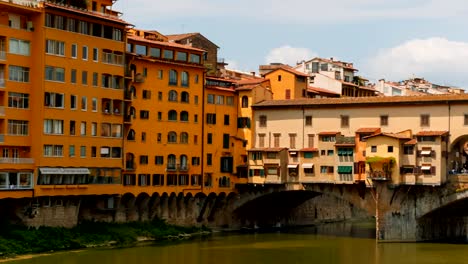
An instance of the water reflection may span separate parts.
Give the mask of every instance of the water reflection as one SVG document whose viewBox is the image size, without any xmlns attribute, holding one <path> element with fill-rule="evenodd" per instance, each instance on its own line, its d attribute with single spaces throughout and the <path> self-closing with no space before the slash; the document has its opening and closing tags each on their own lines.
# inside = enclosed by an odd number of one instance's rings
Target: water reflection
<svg viewBox="0 0 468 264">
<path fill-rule="evenodd" d="M 426 264 L 435 263 L 468 263 L 468 257 L 465 253 L 468 249 L 468 245 L 395 243 L 389 244 L 377 244 L 373 238 L 376 230 L 372 224 L 361 223 L 359 224 L 334 224 L 315 227 L 284 230 L 279 232 L 244 234 L 214 235 L 206 238 L 172 244 L 162 243 L 157 245 L 141 247 L 120 249 L 105 249 L 63 253 L 26 260 L 11 262 L 17 264 L 117 264 L 137 263 L 141 264 L 166 263 L 182 263 L 186 264 L 201 263 L 225 264 L 252 263 L 286 264 L 295 263 L 357 263 L 361 264 L 370 263 L 422 263 Z"/>
</svg>

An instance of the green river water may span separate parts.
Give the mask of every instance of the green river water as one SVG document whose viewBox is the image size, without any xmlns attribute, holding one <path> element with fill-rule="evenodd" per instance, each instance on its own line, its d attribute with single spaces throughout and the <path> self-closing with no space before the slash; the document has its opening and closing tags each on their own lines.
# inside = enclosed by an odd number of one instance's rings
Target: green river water
<svg viewBox="0 0 468 264">
<path fill-rule="evenodd" d="M 340 225 L 332 224 L 319 227 L 300 228 L 280 232 L 216 235 L 187 241 L 170 243 L 158 243 L 153 245 L 118 249 L 97 249 L 74 252 L 67 252 L 57 253 L 45 256 L 38 256 L 31 259 L 10 261 L 9 264 L 127 264 L 136 263 L 140 264 L 173 263 L 191 264 L 196 263 L 236 264 L 263 263 L 273 264 L 312 263 L 387 263 L 391 264 L 418 263 L 430 264 L 435 263 L 468 263 L 468 244 L 405 243 L 377 243 L 373 238 L 375 230 L 369 225 Z"/>
</svg>

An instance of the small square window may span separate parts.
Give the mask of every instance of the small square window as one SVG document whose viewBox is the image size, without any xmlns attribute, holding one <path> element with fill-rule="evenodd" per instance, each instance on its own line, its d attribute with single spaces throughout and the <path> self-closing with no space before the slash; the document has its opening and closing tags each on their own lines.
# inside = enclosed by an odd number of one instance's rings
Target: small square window
<svg viewBox="0 0 468 264">
<path fill-rule="evenodd" d="M 377 146 L 371 146 L 371 152 L 373 153 L 377 152 Z"/>
<path fill-rule="evenodd" d="M 381 115 L 380 118 L 380 125 L 383 126 L 388 126 L 388 115 Z"/>
<path fill-rule="evenodd" d="M 388 146 L 388 147 L 387 150 L 388 148 L 388 153 L 393 153 L 393 146 Z"/>
</svg>

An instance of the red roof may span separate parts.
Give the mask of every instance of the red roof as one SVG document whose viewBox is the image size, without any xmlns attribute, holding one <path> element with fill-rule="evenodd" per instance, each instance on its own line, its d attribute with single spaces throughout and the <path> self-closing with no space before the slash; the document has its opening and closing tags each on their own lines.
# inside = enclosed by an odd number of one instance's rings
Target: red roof
<svg viewBox="0 0 468 264">
<path fill-rule="evenodd" d="M 412 139 L 412 140 L 405 142 L 404 145 L 416 145 L 417 144 L 417 140 L 416 139 Z"/>
<path fill-rule="evenodd" d="M 397 139 L 405 139 L 409 140 L 410 138 L 405 135 L 401 134 L 388 133 L 384 133 L 383 132 L 375 134 L 365 137 L 364 138 L 366 139 L 374 137 L 381 136 L 389 137 Z"/>
<path fill-rule="evenodd" d="M 287 65 L 279 65 L 278 67 L 270 72 L 266 73 L 265 76 L 279 70 L 283 70 L 291 73 L 297 76 L 308 77 L 309 75 L 302 72 L 298 71 L 291 67 Z"/>
<path fill-rule="evenodd" d="M 128 38 L 129 40 L 133 40 L 142 42 L 151 43 L 163 46 L 178 48 L 187 50 L 191 50 L 195 51 L 204 52 L 204 50 L 196 48 L 191 47 L 189 46 L 171 42 L 164 42 L 153 40 L 149 40 L 142 37 L 131 35 L 129 35 Z"/>
<path fill-rule="evenodd" d="M 449 133 L 448 131 L 420 131 L 420 132 L 415 135 L 418 136 L 441 136 L 445 135 Z"/>
<path fill-rule="evenodd" d="M 378 133 L 382 130 L 379 128 L 358 128 L 360 129 L 356 130 L 356 133 Z"/>
<path fill-rule="evenodd" d="M 327 89 L 316 87 L 308 86 L 308 91 L 319 93 L 323 93 L 336 95 L 340 95 L 340 94 Z"/>
<path fill-rule="evenodd" d="M 301 152 L 317 152 L 319 151 L 318 148 L 304 148 L 299 150 Z"/>
<path fill-rule="evenodd" d="M 271 152 L 279 152 L 283 150 L 286 150 L 286 148 L 254 148 L 247 151 L 256 151 Z"/>
<path fill-rule="evenodd" d="M 340 132 L 321 132 L 317 135 L 335 135 L 340 134 Z"/>
</svg>

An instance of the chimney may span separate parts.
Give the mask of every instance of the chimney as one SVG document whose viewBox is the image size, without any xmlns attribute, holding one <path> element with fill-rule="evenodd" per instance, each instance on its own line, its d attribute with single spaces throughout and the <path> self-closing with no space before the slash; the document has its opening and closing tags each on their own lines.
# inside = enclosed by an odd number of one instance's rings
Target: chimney
<svg viewBox="0 0 468 264">
<path fill-rule="evenodd" d="M 330 57 L 330 60 L 333 61 L 335 59 L 332 57 Z"/>
<path fill-rule="evenodd" d="M 251 72 L 252 76 L 252 77 L 256 77 L 255 74 L 255 72 L 253 71 Z"/>
</svg>

